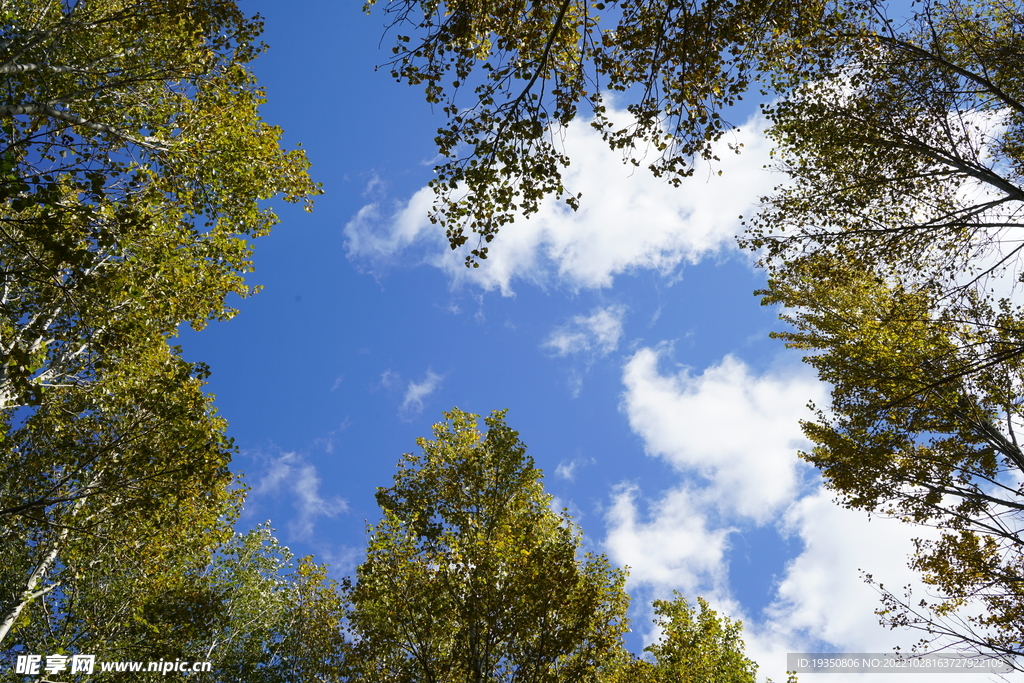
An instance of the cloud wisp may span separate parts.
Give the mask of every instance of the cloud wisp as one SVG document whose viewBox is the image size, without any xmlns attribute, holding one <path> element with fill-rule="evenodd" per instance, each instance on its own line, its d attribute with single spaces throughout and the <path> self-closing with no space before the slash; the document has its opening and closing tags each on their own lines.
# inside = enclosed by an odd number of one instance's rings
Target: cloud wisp
<svg viewBox="0 0 1024 683">
<path fill-rule="evenodd" d="M 445 377 L 434 372 L 429 367 L 424 378 L 421 382 L 409 382 L 399 410 L 401 416 L 405 419 L 410 419 L 422 413 L 426 399 L 440 388 Z"/>
<path fill-rule="evenodd" d="M 556 468 L 555 471 L 556 476 L 570 482 L 575 481 L 576 472 L 579 468 L 595 464 L 596 461 L 592 458 L 577 457 L 570 460 L 562 460 Z"/>
<path fill-rule="evenodd" d="M 618 305 L 595 308 L 589 316 L 575 316 L 567 323 L 555 329 L 548 337 L 541 346 L 556 356 L 563 357 L 579 354 L 592 354 L 598 356 L 605 356 L 616 350 L 623 333 L 623 323 L 626 310 L 624 306 Z"/>
<path fill-rule="evenodd" d="M 316 520 L 321 517 L 331 518 L 348 511 L 348 502 L 339 497 L 324 498 L 320 492 L 321 480 L 315 466 L 298 453 L 288 452 L 274 458 L 258 458 L 266 462 L 266 469 L 251 492 L 255 496 L 265 496 L 276 497 L 287 495 L 291 500 L 296 515 L 288 522 L 287 528 L 290 538 L 301 541 L 308 541 L 312 538 Z"/>
</svg>

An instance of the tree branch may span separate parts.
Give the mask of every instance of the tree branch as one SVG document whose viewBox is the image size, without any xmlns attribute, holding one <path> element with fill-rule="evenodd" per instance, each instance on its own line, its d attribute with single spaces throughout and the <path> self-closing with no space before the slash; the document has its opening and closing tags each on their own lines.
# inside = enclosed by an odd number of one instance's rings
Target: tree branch
<svg viewBox="0 0 1024 683">
<path fill-rule="evenodd" d="M 47 104 L 27 104 L 25 105 L 0 105 L 0 118 L 11 118 L 19 115 L 44 116 L 62 121 L 97 132 L 112 134 L 126 141 L 151 150 L 163 152 L 170 151 L 162 140 L 149 136 L 142 138 L 138 138 L 127 132 L 106 124 L 91 121 L 79 115 L 61 111 Z"/>
</svg>

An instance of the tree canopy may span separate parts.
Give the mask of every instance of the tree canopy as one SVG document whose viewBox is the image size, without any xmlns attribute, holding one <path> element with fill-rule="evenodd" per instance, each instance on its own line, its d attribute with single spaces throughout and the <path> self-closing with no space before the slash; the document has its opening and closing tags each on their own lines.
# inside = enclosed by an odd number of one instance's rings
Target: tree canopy
<svg viewBox="0 0 1024 683">
<path fill-rule="evenodd" d="M 550 510 L 551 497 L 543 492 L 540 475 L 515 432 L 504 424 L 502 411 L 487 417 L 484 435 L 477 430 L 476 416 L 454 409 L 434 429 L 434 440 L 418 439 L 423 454 L 403 456 L 393 487 L 377 491 L 384 518 L 371 532 L 366 561 L 360 565 L 350 593 L 351 609 L 349 621 L 355 640 L 354 665 L 358 681 L 490 681 L 596 681 L 603 666 L 618 653 L 628 599 L 623 589 L 624 573 L 611 567 L 604 556 L 580 556 L 580 532 L 568 517 Z"/>
<path fill-rule="evenodd" d="M 33 602 L 54 590 L 68 596 L 78 584 L 89 585 L 92 573 L 101 578 L 121 568 L 123 579 L 132 575 L 126 567 L 138 566 L 145 582 L 161 583 L 158 570 L 171 554 L 200 559 L 222 541 L 234 516 L 236 496 L 229 488 L 231 477 L 227 469 L 231 451 L 222 420 L 215 417 L 192 367 L 170 353 L 166 345 L 151 349 L 152 355 L 110 369 L 86 391 L 78 387 L 54 388 L 29 419 L 0 442 L 0 531 L 3 557 L 0 643 L 24 621 Z M 98 611 L 105 619 L 115 612 L 106 602 L 111 596 L 103 589 L 98 597 L 107 605 Z M 84 629 L 88 620 L 77 611 L 89 601 L 80 597 L 72 613 Z M 131 604 L 125 594 L 111 598 L 123 605 Z"/>
<path fill-rule="evenodd" d="M 514 683 L 711 681 L 753 683 L 756 665 L 744 656 L 740 623 L 718 615 L 699 597 L 699 613 L 681 597 L 654 603 L 655 623 L 664 631 L 660 641 L 646 649 L 654 659 L 637 659 L 625 651 L 621 637 L 628 627 L 624 570 L 613 568 L 604 556 L 583 553 L 581 532 L 565 512 L 553 511 L 551 496 L 543 492 L 542 477 L 516 433 L 504 423 L 505 411 L 496 411 L 485 419 L 486 432 L 479 431 L 478 417 L 455 408 L 434 429 L 434 440 L 418 439 L 422 454 L 404 454 L 392 487 L 378 489 L 377 498 L 384 518 L 371 529 L 366 559 L 346 589 L 351 648 L 346 668 L 351 681 Z"/>
<path fill-rule="evenodd" d="M 230 318 L 229 294 L 248 295 L 243 276 L 251 270 L 249 239 L 265 234 L 278 220 L 265 199 L 307 202 L 320 190 L 309 178 L 304 153 L 281 148 L 281 130 L 262 121 L 257 108 L 266 98 L 247 65 L 262 51 L 260 17 L 246 17 L 232 0 L 74 0 L 4 3 L 0 7 L 0 73 L 6 89 L 0 105 L 0 403 L 0 640 L 5 651 L 43 642 L 62 648 L 89 644 L 110 653 L 153 652 L 193 639 L 209 624 L 182 582 L 229 540 L 240 499 L 227 468 L 234 447 L 203 388 L 208 368 L 184 361 L 169 339 L 183 322 L 200 329 L 208 320 Z"/>
<path fill-rule="evenodd" d="M 650 659 L 636 658 L 617 672 L 616 682 L 655 683 L 756 683 L 757 664 L 745 656 L 743 642 L 741 638 L 742 624 L 727 617 L 720 617 L 703 598 L 698 598 L 698 607 L 692 607 L 682 595 L 674 591 L 672 600 L 655 600 L 653 606 L 655 617 L 654 622 L 661 632 L 659 640 L 644 650 L 651 655 Z M 789 683 L 795 683 L 795 678 L 791 677 Z"/>
<path fill-rule="evenodd" d="M 304 153 L 280 149 L 281 130 L 262 122 L 257 110 L 265 97 L 246 64 L 262 51 L 260 18 L 246 18 L 231 0 L 105 0 L 97 1 L 7 3 L 0 12 L 0 70 L 7 90 L 0 108 L 0 201 L 0 271 L 5 279 L 0 295 L 2 362 L 0 366 L 0 409 L 37 403 L 46 387 L 85 381 L 105 354 L 122 351 L 137 340 L 165 338 L 184 321 L 200 328 L 210 319 L 231 317 L 226 295 L 249 293 L 241 277 L 251 269 L 249 238 L 267 233 L 277 217 L 259 201 L 276 196 L 304 202 L 319 191 L 307 175 Z"/>
<path fill-rule="evenodd" d="M 150 547 L 155 539 L 137 545 L 135 559 L 121 555 L 86 572 L 63 573 L 61 586 L 39 598 L 43 608 L 35 607 L 17 626 L 18 649 L 6 649 L 9 654 L 88 654 L 96 657 L 95 674 L 114 680 L 186 680 L 195 673 L 172 671 L 102 671 L 101 663 L 171 661 L 210 663 L 210 671 L 198 674 L 216 681 L 273 683 L 339 680 L 346 645 L 343 635 L 344 604 L 336 585 L 326 578 L 326 568 L 305 557 L 296 562 L 289 550 L 280 545 L 266 524 L 245 534 L 234 534 L 215 547 L 197 550 L 179 536 L 155 553 Z M 1 680 L 24 680 L 7 666 L 0 674 Z"/>
<path fill-rule="evenodd" d="M 838 2 L 741 0 L 656 1 L 614 0 L 503 0 L 482 4 L 468 0 L 390 0 L 382 5 L 396 37 L 390 73 L 398 80 L 424 87 L 427 101 L 443 105 L 445 120 L 435 140 L 444 159 L 432 184 L 438 198 L 431 219 L 445 227 L 452 249 L 464 245 L 475 233 L 480 241 L 466 257 L 466 265 L 479 265 L 498 230 L 519 215 L 535 213 L 542 199 L 554 194 L 576 208 L 581 196 L 563 185 L 561 172 L 570 162 L 561 145 L 560 130 L 583 112 L 612 148 L 622 150 L 625 160 L 637 165 L 652 151 L 651 171 L 675 184 L 693 171 L 694 157 L 714 158 L 714 143 L 734 127 L 728 111 L 751 90 L 785 92 L 832 67 L 847 44 L 873 33 L 886 19 L 877 13 L 884 3 L 856 0 Z M 609 96 L 630 113 L 628 122 L 612 121 L 607 113 Z"/>
<path fill-rule="evenodd" d="M 1024 47 L 1021 8 L 1014 3 L 984 2 L 926 3 L 910 21 L 866 46 L 841 72 L 815 82 L 771 109 L 778 158 L 790 178 L 752 222 L 746 244 L 759 250 L 770 277 L 764 303 L 786 305 L 793 330 L 776 335 L 810 354 L 805 358 L 833 388 L 831 404 L 804 427 L 815 448 L 804 456 L 823 471 L 827 484 L 846 505 L 938 528 L 937 536 L 919 539 L 913 564 L 937 593 L 925 599 L 888 593 L 882 613 L 890 623 L 913 626 L 1014 662 L 1024 639 L 1024 545 L 1020 536 L 1024 499 L 1024 453 L 1020 448 L 1024 314 L 1017 290 L 1024 274 L 1017 237 L 1024 195 L 1021 148 L 1024 90 L 1016 68 Z"/>
<path fill-rule="evenodd" d="M 1024 92 L 1020 72 L 1024 20 L 1019 3 L 996 0 L 924 0 L 891 17 L 883 0 L 828 2 L 565 0 L 487 3 L 391 0 L 383 6 L 396 40 L 390 65 L 396 79 L 425 87 L 428 101 L 443 105 L 433 219 L 445 228 L 453 249 L 478 236 L 465 261 L 476 266 L 500 228 L 535 211 L 544 197 L 562 195 L 573 208 L 583 199 L 561 184 L 561 171 L 570 161 L 560 145 L 560 131 L 582 114 L 626 160 L 638 165 L 645 152 L 657 153 L 650 170 L 679 184 L 699 157 L 714 157 L 714 144 L 730 129 L 729 110 L 746 93 L 762 95 L 776 162 L 786 179 L 749 222 L 741 243 L 757 252 L 770 277 L 764 303 L 784 306 L 790 327 L 777 336 L 808 352 L 807 360 L 833 388 L 832 402 L 804 427 L 815 448 L 804 456 L 822 470 L 827 484 L 844 504 L 940 529 L 935 538 L 920 538 L 913 564 L 938 593 L 924 602 L 888 593 L 883 617 L 1013 661 L 1024 640 L 1024 548 L 1020 536 L 1024 499 L 1024 454 L 1020 447 L 1024 313 L 1020 303 L 1021 245 L 1017 238 L 1024 195 Z M 632 117 L 625 124 L 609 120 L 609 96 Z"/>
</svg>

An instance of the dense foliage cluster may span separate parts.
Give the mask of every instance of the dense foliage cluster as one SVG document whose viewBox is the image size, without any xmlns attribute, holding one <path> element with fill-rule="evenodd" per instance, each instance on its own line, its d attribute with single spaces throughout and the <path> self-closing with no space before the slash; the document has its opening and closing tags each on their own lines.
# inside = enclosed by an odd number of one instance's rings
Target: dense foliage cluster
<svg viewBox="0 0 1024 683">
<path fill-rule="evenodd" d="M 168 340 L 183 322 L 199 329 L 210 319 L 231 317 L 228 294 L 247 295 L 243 277 L 251 268 L 249 238 L 264 235 L 277 220 L 264 199 L 308 202 L 316 193 L 303 152 L 282 150 L 279 130 L 263 122 L 257 111 L 264 97 L 247 65 L 260 51 L 261 20 L 244 16 L 232 0 L 68 0 L 0 3 L 0 524 L 0 649 L 6 662 L 19 653 L 88 652 L 106 660 L 182 657 L 196 659 L 218 630 L 242 628 L 247 621 L 237 614 L 240 586 L 211 582 L 236 544 L 231 529 L 242 498 L 227 468 L 233 448 L 204 388 L 205 366 L 185 362 Z M 318 571 L 308 562 L 278 591 L 312 592 L 304 575 Z M 266 643 L 280 637 L 285 622 L 265 616 L 277 631 Z M 219 645 L 212 657 L 231 658 L 231 648 Z M 290 596 L 288 611 L 301 604 Z M 16 676 L 5 663 L 3 677 Z"/>
<path fill-rule="evenodd" d="M 479 431 L 476 415 L 454 409 L 434 429 L 434 440 L 418 439 L 423 453 L 404 455 L 392 487 L 378 489 L 377 500 L 385 516 L 371 529 L 367 557 L 346 589 L 351 648 L 346 669 L 350 681 L 420 683 L 653 683 L 685 681 L 755 683 L 756 665 L 744 655 L 739 623 L 720 617 L 701 599 L 698 612 L 679 594 L 671 601 L 655 601 L 654 610 L 663 634 L 659 642 L 648 648 L 652 659 L 636 659 L 623 648 L 622 637 L 628 626 L 624 570 L 612 568 L 604 555 L 583 554 L 581 532 L 564 510 L 557 513 L 517 433 L 504 423 L 504 410 L 485 418 L 486 432 Z"/>
<path fill-rule="evenodd" d="M 856 55 L 841 72 L 807 85 L 798 95 L 770 109 L 781 161 L 791 180 L 754 220 L 747 244 L 760 249 L 770 278 L 764 302 L 788 306 L 794 330 L 777 335 L 793 346 L 811 352 L 807 359 L 833 387 L 832 404 L 804 428 L 816 447 L 804 457 L 819 467 L 843 504 L 938 528 L 940 533 L 919 541 L 913 564 L 936 591 L 933 597 L 887 595 L 883 614 L 892 624 L 917 626 L 1011 661 L 1024 650 L 1024 454 L 1017 439 L 1024 422 L 1024 313 L 1018 291 L 1024 270 L 1018 238 L 1024 206 L 1024 87 L 1017 67 L 1024 52 L 1024 16 L 1018 3 L 984 2 L 933 3 Z"/>
</svg>

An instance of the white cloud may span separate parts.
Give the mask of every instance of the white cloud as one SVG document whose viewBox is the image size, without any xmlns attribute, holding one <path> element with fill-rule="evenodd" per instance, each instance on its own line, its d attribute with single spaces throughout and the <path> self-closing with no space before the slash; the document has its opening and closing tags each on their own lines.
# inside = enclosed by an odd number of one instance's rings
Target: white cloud
<svg viewBox="0 0 1024 683">
<path fill-rule="evenodd" d="M 573 481 L 578 463 L 577 459 L 567 463 L 564 461 L 560 462 L 555 471 L 556 475 L 569 481 Z"/>
<path fill-rule="evenodd" d="M 636 498 L 639 492 L 635 486 L 621 485 L 614 490 L 612 504 L 606 514 L 606 522 L 609 530 L 604 542 L 608 554 L 616 563 L 630 567 L 629 582 L 631 586 L 642 584 L 655 589 L 657 594 L 667 595 L 673 588 L 691 596 L 698 592 L 715 591 L 723 584 L 726 575 L 724 562 L 729 528 L 710 528 L 705 513 L 707 502 L 703 493 L 684 488 L 675 489 L 650 504 L 650 512 L 645 518 L 638 509 Z"/>
<path fill-rule="evenodd" d="M 577 457 L 570 461 L 562 460 L 556 468 L 555 473 L 558 476 L 569 481 L 574 481 L 576 471 L 579 467 L 594 464 L 595 460 L 592 458 L 585 458 Z"/>
<path fill-rule="evenodd" d="M 422 382 L 409 382 L 400 410 L 401 414 L 405 416 L 412 416 L 421 413 L 424 408 L 424 401 L 439 388 L 443 380 L 443 376 L 433 372 L 429 367 Z"/>
<path fill-rule="evenodd" d="M 291 499 L 297 516 L 288 523 L 288 530 L 291 537 L 297 540 L 309 540 L 312 536 L 317 517 L 334 517 L 348 510 L 347 501 L 336 496 L 326 500 L 320 493 L 321 482 L 315 466 L 296 453 L 291 452 L 268 460 L 265 472 L 253 489 L 253 494 L 276 496 L 286 492 Z"/>
<path fill-rule="evenodd" d="M 804 544 L 803 552 L 790 563 L 777 591 L 777 598 L 767 611 L 771 621 L 776 628 L 790 633 L 804 631 L 830 643 L 858 652 L 876 652 L 890 650 L 893 644 L 891 634 L 878 627 L 878 617 L 873 612 L 879 605 L 879 593 L 864 581 L 861 571 L 869 573 L 893 590 L 919 581 L 907 565 L 914 536 L 931 536 L 930 530 L 879 517 L 869 518 L 864 512 L 846 509 L 833 502 L 831 493 L 820 487 L 816 492 L 795 502 L 783 516 L 783 528 L 798 535 Z"/>
<path fill-rule="evenodd" d="M 380 385 L 386 389 L 392 389 L 400 380 L 400 375 L 389 368 L 389 369 L 381 374 Z"/>
<path fill-rule="evenodd" d="M 921 632 L 905 629 L 891 630 L 880 625 L 875 610 L 882 607 L 880 593 L 865 581 L 864 572 L 900 596 L 905 586 L 912 586 L 917 596 L 926 591 L 918 575 L 908 567 L 909 554 L 913 551 L 912 537 L 930 537 L 932 530 L 886 518 L 869 517 L 863 512 L 846 509 L 834 503 L 830 493 L 819 487 L 816 491 L 795 501 L 780 519 L 780 528 L 799 537 L 803 545 L 803 551 L 789 562 L 772 604 L 760 615 L 746 619 L 746 640 L 751 656 L 761 663 L 767 675 L 780 676 L 784 670 L 786 652 L 819 652 L 825 644 L 831 649 L 849 653 L 887 653 L 897 646 L 907 652 L 923 636 Z M 845 674 L 844 679 L 867 683 L 901 683 L 903 676 L 874 674 Z"/>
<path fill-rule="evenodd" d="M 558 463 L 558 467 L 555 468 L 555 474 L 566 480 L 571 481 L 575 478 L 575 468 L 580 466 L 580 460 L 574 460 L 567 463 L 564 461 Z"/>
<path fill-rule="evenodd" d="M 425 219 L 433 200 L 433 191 L 429 188 L 425 187 L 417 191 L 404 206 L 394 201 L 387 209 L 377 202 L 363 206 L 345 227 L 346 247 L 350 256 L 357 256 L 374 259 L 390 256 L 406 248 L 414 241 L 422 237 L 429 222 Z"/>
<path fill-rule="evenodd" d="M 928 537 L 928 529 L 845 509 L 833 503 L 831 494 L 817 485 L 810 491 L 799 485 L 800 463 L 795 454 L 801 442 L 798 420 L 806 415 L 806 400 L 824 403 L 824 388 L 800 367 L 757 373 L 731 355 L 698 374 L 685 369 L 665 375 L 657 367 L 669 350 L 664 346 L 638 350 L 625 365 L 623 408 L 635 433 L 643 439 L 646 451 L 676 466 L 680 478 L 641 510 L 638 488 L 623 483 L 614 489 L 607 514 L 604 547 L 614 561 L 631 565 L 630 588 L 635 593 L 666 597 L 675 588 L 691 599 L 703 595 L 718 609 L 744 621 L 748 654 L 761 665 L 761 675 L 784 681 L 787 652 L 889 652 L 896 645 L 907 651 L 922 635 L 912 630 L 890 630 L 879 624 L 880 593 L 864 582 L 863 571 L 899 595 L 907 584 L 919 595 L 925 588 L 907 564 L 913 537 Z M 798 539 L 802 550 L 785 565 L 772 602 L 761 614 L 748 614 L 729 591 L 729 537 L 733 531 L 768 524 Z M 891 683 L 884 674 L 846 675 L 852 681 Z"/>
<path fill-rule="evenodd" d="M 798 420 L 809 416 L 805 405 L 811 399 L 823 403 L 824 387 L 803 368 L 756 377 L 744 363 L 731 355 L 694 377 L 686 368 L 674 375 L 661 375 L 657 364 L 666 354 L 667 347 L 645 348 L 635 353 L 624 367 L 623 380 L 626 388 L 622 404 L 634 432 L 643 438 L 648 454 L 659 456 L 683 472 L 695 472 L 708 479 L 720 509 L 764 524 L 796 495 L 799 462 L 794 451 L 804 442 Z"/>
<path fill-rule="evenodd" d="M 694 175 L 677 188 L 643 170 L 624 165 L 619 153 L 610 150 L 586 121 L 577 122 L 565 131 L 565 147 L 573 162 L 563 175 L 568 190 L 583 193 L 580 211 L 573 212 L 562 202 L 546 201 L 536 215 L 504 227 L 492 245 L 490 257 L 477 269 L 466 269 L 463 263 L 465 253 L 450 251 L 440 229 L 425 218 L 434 197 L 431 189 L 422 187 L 406 203 L 386 206 L 379 201 L 363 207 L 345 226 L 348 256 L 379 267 L 414 245 L 424 250 L 423 261 L 446 271 L 454 282 L 468 282 L 509 295 L 516 280 L 538 283 L 556 281 L 573 289 L 611 287 L 615 276 L 637 269 L 653 269 L 667 274 L 684 262 L 693 262 L 734 247 L 733 237 L 739 230 L 737 215 L 749 213 L 760 197 L 769 193 L 777 180 L 764 170 L 770 146 L 763 134 L 764 120 L 755 115 L 737 132 L 729 134 L 720 147 L 721 162 L 698 162 Z M 726 149 L 725 142 L 743 144 L 743 154 L 736 155 Z M 611 114 L 625 121 L 627 116 L 620 112 Z"/>
<path fill-rule="evenodd" d="M 590 316 L 576 316 L 568 323 L 554 330 L 541 346 L 550 350 L 557 356 L 566 356 L 585 352 L 603 356 L 608 354 L 616 349 L 623 333 L 623 320 L 626 308 L 618 305 L 594 309 Z"/>
</svg>

